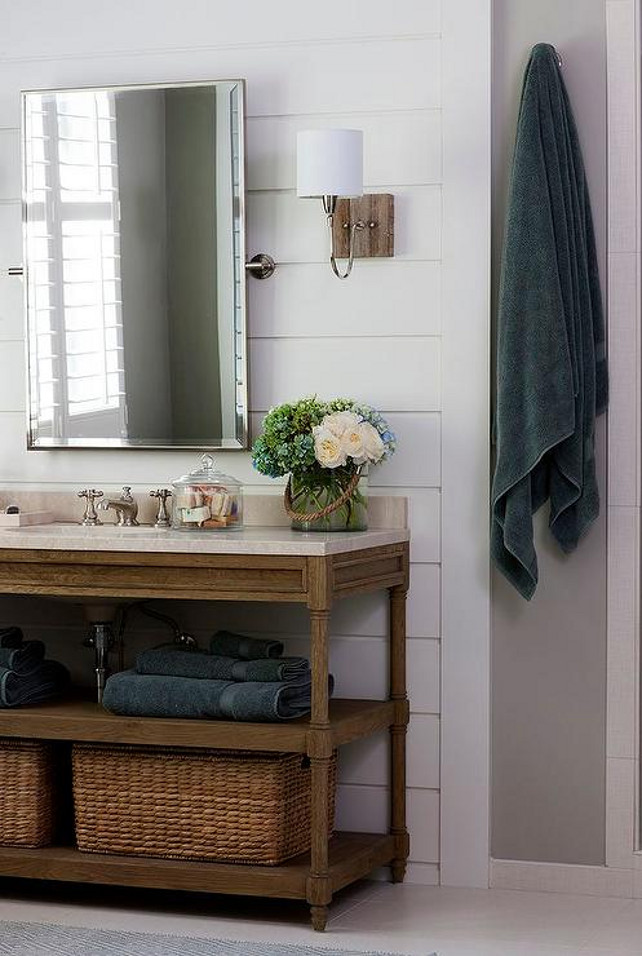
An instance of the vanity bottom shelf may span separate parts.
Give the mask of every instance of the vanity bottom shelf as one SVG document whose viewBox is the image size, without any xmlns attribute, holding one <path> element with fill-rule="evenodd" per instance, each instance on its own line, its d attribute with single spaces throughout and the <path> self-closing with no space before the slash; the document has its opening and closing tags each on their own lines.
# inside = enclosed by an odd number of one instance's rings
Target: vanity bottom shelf
<svg viewBox="0 0 642 956">
<path fill-rule="evenodd" d="M 238 864 L 185 861 L 84 853 L 72 847 L 55 846 L 38 849 L 0 847 L 0 876 L 67 882 L 77 882 L 224 894 L 248 895 L 305 900 L 307 879 L 310 871 L 310 855 L 306 853 L 275 867 Z M 394 837 L 385 834 L 337 833 L 329 843 L 329 870 L 333 893 L 366 876 L 374 869 L 391 862 L 394 856 Z"/>
</svg>

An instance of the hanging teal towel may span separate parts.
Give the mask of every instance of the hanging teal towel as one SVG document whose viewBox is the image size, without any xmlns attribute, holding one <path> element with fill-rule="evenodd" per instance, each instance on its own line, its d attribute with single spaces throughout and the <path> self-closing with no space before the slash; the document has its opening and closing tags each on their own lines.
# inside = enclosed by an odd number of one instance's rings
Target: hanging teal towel
<svg viewBox="0 0 642 956">
<path fill-rule="evenodd" d="M 497 392 L 495 422 L 496 464 L 492 494 L 491 554 L 497 567 L 527 600 L 533 596 L 538 582 L 537 556 L 534 548 L 532 515 L 549 499 L 551 532 L 563 552 L 571 553 L 600 511 L 595 466 L 595 417 L 607 407 L 608 382 L 601 292 L 589 196 L 576 127 L 554 48 L 542 43 L 534 47 L 525 75 L 517 132 L 505 235 L 499 303 L 497 357 Z"/>
</svg>

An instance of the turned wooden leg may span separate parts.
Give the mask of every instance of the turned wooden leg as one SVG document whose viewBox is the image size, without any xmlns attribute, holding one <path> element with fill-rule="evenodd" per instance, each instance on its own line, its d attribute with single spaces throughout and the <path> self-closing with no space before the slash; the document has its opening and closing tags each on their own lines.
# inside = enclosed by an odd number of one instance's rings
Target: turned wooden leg
<svg viewBox="0 0 642 956">
<path fill-rule="evenodd" d="M 322 906 L 312 905 L 310 908 L 312 926 L 315 931 L 324 932 L 327 922 L 329 910 L 328 906 Z"/>
<path fill-rule="evenodd" d="M 311 863 L 307 886 L 307 900 L 311 907 L 312 924 L 315 930 L 322 931 L 326 924 L 329 904 L 332 898 L 332 890 L 329 869 L 328 843 L 329 839 L 330 772 L 332 754 L 332 738 L 329 719 L 328 682 L 328 610 L 311 610 L 312 711 L 308 741 L 308 752 L 311 763 Z"/>
<path fill-rule="evenodd" d="M 390 588 L 390 697 L 395 703 L 394 722 L 390 729 L 391 741 L 391 812 L 390 831 L 395 839 L 395 856 L 391 865 L 393 882 L 403 882 L 406 870 L 406 862 L 409 855 L 409 837 L 406 825 L 406 738 L 409 715 L 409 705 L 406 692 L 406 606 L 407 585 Z"/>
<path fill-rule="evenodd" d="M 407 867 L 407 860 L 395 859 L 391 865 L 391 878 L 393 883 L 402 883 L 405 878 Z"/>
</svg>

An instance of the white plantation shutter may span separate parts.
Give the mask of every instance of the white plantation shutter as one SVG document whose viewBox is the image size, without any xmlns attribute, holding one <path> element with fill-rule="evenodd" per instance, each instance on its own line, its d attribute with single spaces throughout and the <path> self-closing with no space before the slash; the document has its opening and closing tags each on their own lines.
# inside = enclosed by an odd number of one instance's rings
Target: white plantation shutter
<svg viewBox="0 0 642 956">
<path fill-rule="evenodd" d="M 120 283 L 119 214 L 116 127 L 114 95 L 107 92 L 82 91 L 26 97 L 26 179 L 29 307 L 36 334 L 30 337 L 30 361 L 38 424 L 56 421 L 55 434 L 65 435 L 68 418 L 118 409 L 123 430 L 125 425 L 121 287 Z"/>
</svg>

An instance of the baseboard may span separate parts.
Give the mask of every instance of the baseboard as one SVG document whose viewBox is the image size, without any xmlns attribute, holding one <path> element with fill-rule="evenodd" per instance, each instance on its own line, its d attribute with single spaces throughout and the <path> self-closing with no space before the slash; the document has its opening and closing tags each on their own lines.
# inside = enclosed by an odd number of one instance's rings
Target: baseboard
<svg viewBox="0 0 642 956">
<path fill-rule="evenodd" d="M 437 886 L 440 882 L 440 872 L 438 864 L 418 863 L 409 862 L 407 868 L 407 872 L 405 878 L 405 883 L 417 884 L 431 886 Z"/>
<path fill-rule="evenodd" d="M 490 884 L 492 888 L 537 892 L 546 892 L 626 898 L 634 898 L 634 870 L 602 866 L 593 866 L 502 860 L 491 860 L 490 869 Z"/>
</svg>

